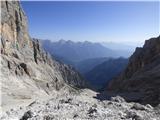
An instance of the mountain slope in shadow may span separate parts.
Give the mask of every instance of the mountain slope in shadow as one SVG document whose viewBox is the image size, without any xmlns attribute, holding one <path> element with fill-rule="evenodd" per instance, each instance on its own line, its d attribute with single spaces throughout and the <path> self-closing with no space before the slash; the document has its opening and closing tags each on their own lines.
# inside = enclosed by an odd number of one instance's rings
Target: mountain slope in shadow
<svg viewBox="0 0 160 120">
<path fill-rule="evenodd" d="M 127 65 L 128 61 L 128 59 L 123 58 L 113 59 L 114 58 L 107 60 L 99 65 L 98 65 L 88 72 L 84 75 L 87 80 L 95 87 L 93 88 L 99 89 L 103 88 L 109 81 L 118 75 L 124 70 Z"/>
<path fill-rule="evenodd" d="M 130 57 L 128 66 L 126 68 L 122 74 L 118 77 L 117 78 L 112 80 L 107 87 L 107 91 L 122 92 L 133 93 L 133 92 L 138 94 L 141 97 L 137 97 L 138 101 L 145 104 L 150 103 L 148 104 L 154 105 L 158 105 L 160 102 L 160 36 L 156 37 L 158 38 L 152 38 L 148 40 L 146 40 L 144 46 L 141 48 L 137 48 L 133 55 Z"/>
</svg>

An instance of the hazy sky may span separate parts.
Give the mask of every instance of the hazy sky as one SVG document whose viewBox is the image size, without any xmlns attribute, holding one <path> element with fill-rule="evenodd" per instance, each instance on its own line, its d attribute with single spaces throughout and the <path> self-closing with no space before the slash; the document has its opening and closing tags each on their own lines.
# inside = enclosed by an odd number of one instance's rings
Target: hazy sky
<svg viewBox="0 0 160 120">
<path fill-rule="evenodd" d="M 97 2 L 57 2 L 53 1 L 47 2 L 36 2 L 30 1 L 32 2 L 23 1 L 22 4 L 29 21 L 29 31 L 32 37 L 44 39 L 58 40 L 61 39 L 77 41 L 86 41 L 84 40 L 96 42 L 108 41 L 126 43 L 132 43 L 136 44 L 143 43 L 145 39 L 158 36 L 160 33 L 160 27 L 159 22 L 160 18 L 159 7 L 160 3 L 156 2 Z"/>
</svg>

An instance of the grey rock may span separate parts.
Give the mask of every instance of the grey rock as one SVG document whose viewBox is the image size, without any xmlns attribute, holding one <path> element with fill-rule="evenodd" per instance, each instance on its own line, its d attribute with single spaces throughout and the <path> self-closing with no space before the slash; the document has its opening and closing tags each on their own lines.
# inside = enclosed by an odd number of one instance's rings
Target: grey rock
<svg viewBox="0 0 160 120">
<path fill-rule="evenodd" d="M 19 120 L 26 120 L 30 118 L 32 118 L 34 113 L 33 112 L 29 110 L 30 111 L 25 112 L 21 119 Z"/>
<path fill-rule="evenodd" d="M 55 119 L 54 115 L 46 115 L 42 118 L 45 120 L 54 120 Z"/>
<path fill-rule="evenodd" d="M 120 96 L 115 96 L 117 97 L 111 97 L 111 101 L 117 102 L 122 103 L 120 102 L 125 102 L 125 99 L 124 98 Z"/>
<path fill-rule="evenodd" d="M 121 75 L 111 81 L 107 87 L 107 91 L 108 90 L 120 93 L 121 92 L 128 92 L 128 94 L 129 94 L 133 92 L 137 92 L 141 96 L 139 100 L 138 101 L 144 104 L 150 104 L 153 106 L 155 106 L 159 104 L 160 100 L 160 57 L 160 36 L 147 40 L 146 41 L 143 47 L 141 48 L 137 48 L 131 57 L 130 56 L 129 62 L 126 68 L 122 73 Z"/>
<path fill-rule="evenodd" d="M 79 117 L 78 116 L 78 114 L 76 114 L 72 117 L 75 118 Z"/>
<path fill-rule="evenodd" d="M 143 115 L 138 114 L 137 112 L 129 111 L 126 113 L 126 115 L 127 113 L 126 118 L 130 118 L 134 120 L 144 120 L 142 116 Z"/>
<path fill-rule="evenodd" d="M 92 107 L 90 107 L 89 111 L 88 109 L 88 114 L 92 114 L 97 112 L 97 109 Z"/>
<path fill-rule="evenodd" d="M 145 106 L 138 103 L 135 103 L 131 108 L 131 109 L 140 110 L 146 110 L 146 107 Z"/>
<path fill-rule="evenodd" d="M 123 102 L 119 103 L 117 102 L 113 102 L 113 104 L 107 105 L 109 104 L 104 104 L 102 103 L 107 103 L 111 101 L 106 100 L 102 102 L 99 101 L 93 98 L 92 97 L 90 92 L 86 91 L 84 92 L 88 94 L 86 95 L 75 95 L 67 95 L 67 99 L 64 95 L 53 96 L 53 98 L 48 100 L 40 101 L 33 105 L 29 107 L 25 107 L 24 105 L 23 109 L 16 109 L 16 108 L 13 110 L 18 112 L 12 112 L 8 115 L 6 114 L 2 116 L 3 120 L 7 120 L 15 117 L 22 118 L 22 116 L 26 116 L 23 119 L 28 118 L 28 120 L 43 120 L 47 119 L 49 120 L 56 119 L 54 120 L 69 119 L 84 119 L 84 120 L 88 119 L 103 120 L 107 119 L 112 120 L 159 120 L 160 116 L 160 115 L 157 108 L 152 111 L 129 109 L 136 103 L 131 103 Z M 64 102 L 71 98 L 72 99 L 71 104 L 69 103 Z M 63 99 L 63 102 L 58 102 Z M 76 105 L 78 102 L 79 106 Z M 27 111 L 32 111 L 30 115 L 30 112 Z M 34 113 L 32 116 L 32 112 Z M 118 106 L 121 105 L 121 107 Z M 105 105 L 106 107 L 103 106 Z"/>
<path fill-rule="evenodd" d="M 51 95 L 55 92 L 52 91 L 58 91 L 64 89 L 64 92 L 68 92 L 78 91 L 79 89 L 87 87 L 87 85 L 85 81 L 81 75 L 71 67 L 67 65 L 60 63 L 52 58 L 48 53 L 43 50 L 40 43 L 38 39 L 33 38 L 33 39 L 29 36 L 28 29 L 27 18 L 23 10 L 19 1 L 1 1 L 2 8 L 2 12 L 1 30 L 2 28 L 1 41 L 2 45 L 1 50 L 1 57 L 2 73 L 1 77 L 2 81 L 2 89 L 4 89 L 3 94 L 2 101 L 5 103 L 8 98 L 12 99 L 17 98 L 17 100 L 22 99 L 31 99 L 35 97 Z M 15 96 L 9 96 L 9 93 L 12 93 L 10 94 Z"/>
<path fill-rule="evenodd" d="M 153 108 L 150 104 L 147 104 L 146 107 L 150 109 L 154 109 Z"/>
</svg>

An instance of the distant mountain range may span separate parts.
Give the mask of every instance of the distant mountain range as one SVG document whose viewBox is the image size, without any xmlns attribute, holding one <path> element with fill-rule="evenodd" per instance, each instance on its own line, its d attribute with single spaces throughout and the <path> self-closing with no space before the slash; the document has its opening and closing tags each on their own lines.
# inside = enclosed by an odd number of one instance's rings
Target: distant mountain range
<svg viewBox="0 0 160 120">
<path fill-rule="evenodd" d="M 120 49 L 116 49 L 116 45 L 118 48 L 118 44 L 112 45 L 108 44 L 109 48 L 108 48 L 103 45 L 99 43 L 94 43 L 86 41 L 84 42 L 74 42 L 70 40 L 66 41 L 64 40 L 60 40 L 56 42 L 52 42 L 49 40 L 41 40 L 42 45 L 46 51 L 50 53 L 54 59 L 55 59 L 60 62 L 70 65 L 80 72 L 84 77 L 95 89 L 99 89 L 103 87 L 103 85 L 106 85 L 107 81 L 111 80 L 112 78 L 116 76 L 124 69 L 126 65 L 128 60 L 121 57 L 129 57 L 129 55 L 133 52 L 131 52 L 133 49 L 129 47 L 127 51 L 127 47 L 129 46 L 123 47 L 126 45 L 120 44 L 119 45 Z"/>
<path fill-rule="evenodd" d="M 137 46 L 135 45 L 131 45 L 119 43 L 111 42 L 102 42 L 101 44 L 106 47 L 110 49 L 117 50 L 121 50 L 134 51 Z"/>
<path fill-rule="evenodd" d="M 78 62 L 74 64 L 75 68 L 82 74 L 84 74 L 88 72 L 98 65 L 108 60 L 110 58 L 104 57 L 100 58 L 96 58 L 88 59 Z"/>
<path fill-rule="evenodd" d="M 79 62 L 88 59 L 96 58 L 109 57 L 115 58 L 122 57 L 128 57 L 132 54 L 128 52 L 130 51 L 124 50 L 116 50 L 109 48 L 106 47 L 99 43 L 94 43 L 86 41 L 84 42 L 74 42 L 70 40 L 66 41 L 67 40 L 61 40 L 54 42 L 49 41 L 51 40 L 42 40 L 42 45 L 46 51 L 50 52 L 52 54 L 57 58 L 60 58 L 60 62 L 61 60 L 66 63 Z"/>
<path fill-rule="evenodd" d="M 124 57 L 128 57 L 128 56 L 132 55 L 132 53 L 136 50 L 134 49 L 138 46 L 125 44 L 120 43 L 108 42 L 102 42 L 101 44 L 105 47 L 106 47 L 113 50 L 117 52 L 117 54 L 118 54 Z"/>
<path fill-rule="evenodd" d="M 102 63 L 96 66 L 91 70 L 84 75 L 87 80 L 95 87 L 93 88 L 99 89 L 103 88 L 107 83 L 123 71 L 127 65 L 128 61 L 128 59 L 123 58 L 119 58 L 117 59 L 109 59 Z"/>
</svg>

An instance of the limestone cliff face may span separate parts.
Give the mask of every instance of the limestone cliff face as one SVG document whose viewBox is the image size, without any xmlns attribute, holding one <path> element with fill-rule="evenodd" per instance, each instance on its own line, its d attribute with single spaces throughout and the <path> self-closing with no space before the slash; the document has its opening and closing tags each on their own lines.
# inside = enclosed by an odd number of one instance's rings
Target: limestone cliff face
<svg viewBox="0 0 160 120">
<path fill-rule="evenodd" d="M 38 40 L 36 39 L 31 39 L 28 33 L 27 18 L 20 5 L 20 2 L 16 1 L 1 1 L 1 19 L 2 17 L 1 24 L 1 76 L 0 76 L 2 83 L 2 93 L 3 99 L 10 97 L 13 98 L 13 96 L 16 98 L 30 98 L 42 95 L 52 94 L 54 90 L 60 90 L 65 87 L 65 88 L 70 89 L 70 86 L 75 87 L 81 87 L 79 88 L 85 87 L 86 83 L 85 82 L 78 72 L 74 71 L 73 68 L 63 64 L 51 59 L 50 55 L 43 50 Z M 2 102 L 6 100 L 2 100 Z"/>
<path fill-rule="evenodd" d="M 110 83 L 108 87 L 108 90 L 111 90 L 119 92 L 121 91 L 136 92 L 143 94 L 141 99 L 139 100 L 144 103 L 149 103 L 155 105 L 159 103 L 160 103 L 160 36 L 156 38 L 152 38 L 146 41 L 143 47 L 144 48 L 137 48 L 133 55 L 130 57 L 128 66 L 127 67 L 125 71 L 117 78 Z"/>
<path fill-rule="evenodd" d="M 2 52 L 7 53 L 5 54 L 10 54 L 14 51 L 11 50 L 15 49 L 13 48 L 20 49 L 31 43 L 28 33 L 27 18 L 22 10 L 19 2 L 13 1 L 4 1 L 2 2 L 1 3 L 1 22 L 1 29 L 2 39 L 3 44 L 2 44 L 4 48 Z"/>
</svg>

